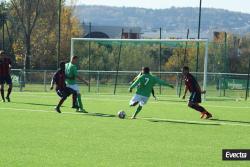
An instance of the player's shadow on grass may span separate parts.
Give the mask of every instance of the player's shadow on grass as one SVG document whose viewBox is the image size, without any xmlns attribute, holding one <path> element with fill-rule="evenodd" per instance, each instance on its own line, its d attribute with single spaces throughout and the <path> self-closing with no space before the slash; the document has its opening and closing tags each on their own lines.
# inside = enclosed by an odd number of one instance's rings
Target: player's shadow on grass
<svg viewBox="0 0 250 167">
<path fill-rule="evenodd" d="M 216 123 L 209 123 L 203 122 L 205 123 L 199 122 L 194 122 L 182 121 L 168 120 L 162 120 L 152 119 L 148 119 L 148 121 L 156 123 L 169 123 L 182 124 L 197 125 L 203 125 L 218 126 L 222 124 Z"/>
<path fill-rule="evenodd" d="M 32 105 L 41 106 L 51 106 L 55 107 L 57 105 L 53 104 L 55 105 L 47 104 L 36 103 L 28 102 L 13 102 L 11 103 L 22 104 Z M 62 107 L 63 107 L 63 106 L 62 105 Z"/>
<path fill-rule="evenodd" d="M 158 99 L 155 101 L 160 101 L 173 102 L 178 102 L 185 103 L 187 102 L 181 99 L 173 100 L 175 99 Z"/>
<path fill-rule="evenodd" d="M 91 116 L 102 117 L 116 117 L 116 115 L 111 114 L 97 113 L 86 113 L 85 115 Z"/>
<path fill-rule="evenodd" d="M 208 98 L 205 100 L 210 101 L 216 101 L 214 102 L 223 101 L 235 101 L 235 99 L 231 99 L 221 98 Z"/>
<path fill-rule="evenodd" d="M 212 121 L 224 122 L 237 123 L 239 123 L 250 124 L 250 122 L 246 121 L 230 120 L 216 119 L 208 119 Z"/>
</svg>

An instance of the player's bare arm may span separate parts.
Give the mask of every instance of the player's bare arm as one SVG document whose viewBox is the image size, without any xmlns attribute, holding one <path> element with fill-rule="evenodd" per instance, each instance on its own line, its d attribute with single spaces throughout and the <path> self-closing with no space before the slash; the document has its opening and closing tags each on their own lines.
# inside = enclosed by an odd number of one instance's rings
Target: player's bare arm
<svg viewBox="0 0 250 167">
<path fill-rule="evenodd" d="M 201 90 L 201 94 L 206 94 L 206 90 L 203 90 L 202 92 Z"/>
<path fill-rule="evenodd" d="M 184 95 L 183 95 L 182 99 L 185 99 L 187 91 L 189 90 L 187 89 L 189 88 L 185 87 Z"/>
<path fill-rule="evenodd" d="M 50 90 L 53 90 L 55 81 L 54 82 L 54 78 L 52 78 L 50 88 Z"/>
<path fill-rule="evenodd" d="M 82 78 L 78 76 L 77 75 L 77 79 L 83 82 L 88 86 L 89 84 L 89 82 Z"/>
</svg>

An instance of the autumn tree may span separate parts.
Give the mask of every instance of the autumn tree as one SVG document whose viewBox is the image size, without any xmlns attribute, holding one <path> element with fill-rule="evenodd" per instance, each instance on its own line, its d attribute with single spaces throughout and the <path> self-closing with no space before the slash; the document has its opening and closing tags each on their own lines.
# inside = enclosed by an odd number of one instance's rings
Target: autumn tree
<svg viewBox="0 0 250 167">
<path fill-rule="evenodd" d="M 46 0 L 40 0 L 38 9 L 34 8 L 38 1 L 31 1 L 13 0 L 11 4 L 11 9 L 12 31 L 15 36 L 15 41 L 13 47 L 18 58 L 21 60 L 22 55 L 25 55 L 26 59 L 26 64 L 27 68 L 44 69 L 57 69 L 57 61 L 56 57 L 57 49 L 58 24 L 58 0 L 44 1 Z M 62 2 L 61 29 L 61 55 L 60 60 L 65 60 L 69 57 L 70 49 L 70 41 L 72 37 L 79 37 L 82 33 L 82 29 L 80 24 L 77 18 L 73 14 L 73 8 L 65 6 Z M 33 11 L 30 13 L 21 10 L 19 3 L 27 6 L 29 2 Z M 21 17 L 18 13 L 22 13 Z M 31 55 L 33 56 L 26 56 Z"/>
<path fill-rule="evenodd" d="M 10 3 L 11 3 L 11 7 L 16 15 L 20 24 L 24 39 L 25 49 L 26 53 L 25 54 L 25 65 L 27 69 L 30 69 L 31 48 L 31 37 L 33 30 L 35 27 L 37 21 L 40 14 L 40 8 L 41 0 L 11 0 Z"/>
</svg>

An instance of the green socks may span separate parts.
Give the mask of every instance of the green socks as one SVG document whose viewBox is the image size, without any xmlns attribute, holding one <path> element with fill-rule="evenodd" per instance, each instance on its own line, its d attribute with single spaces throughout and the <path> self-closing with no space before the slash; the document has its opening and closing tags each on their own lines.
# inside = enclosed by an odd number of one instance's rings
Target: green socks
<svg viewBox="0 0 250 167">
<path fill-rule="evenodd" d="M 142 110 L 142 106 L 139 105 L 133 116 L 135 118 L 138 113 Z"/>
<path fill-rule="evenodd" d="M 83 110 L 83 106 L 81 98 L 81 94 L 77 94 L 77 101 L 79 108 Z"/>
</svg>

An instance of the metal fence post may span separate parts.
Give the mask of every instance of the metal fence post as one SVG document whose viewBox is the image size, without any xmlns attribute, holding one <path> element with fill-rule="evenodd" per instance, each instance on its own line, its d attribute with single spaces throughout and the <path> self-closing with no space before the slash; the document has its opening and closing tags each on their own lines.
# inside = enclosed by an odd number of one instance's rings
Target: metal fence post
<svg viewBox="0 0 250 167">
<path fill-rule="evenodd" d="M 178 90 L 179 84 L 179 75 L 177 71 L 176 76 L 176 92 L 178 97 L 179 93 L 179 88 Z"/>
<path fill-rule="evenodd" d="M 47 70 L 45 70 L 44 73 L 44 91 L 46 92 L 47 91 L 46 86 L 46 78 Z"/>
<path fill-rule="evenodd" d="M 23 78 L 23 72 L 21 68 L 19 76 L 19 83 L 20 87 L 19 85 L 20 90 L 19 88 L 20 92 L 24 91 L 23 90 L 23 81 L 24 83 Z"/>
<path fill-rule="evenodd" d="M 99 93 L 99 82 L 100 72 L 98 70 L 97 75 L 97 93 Z"/>
</svg>

